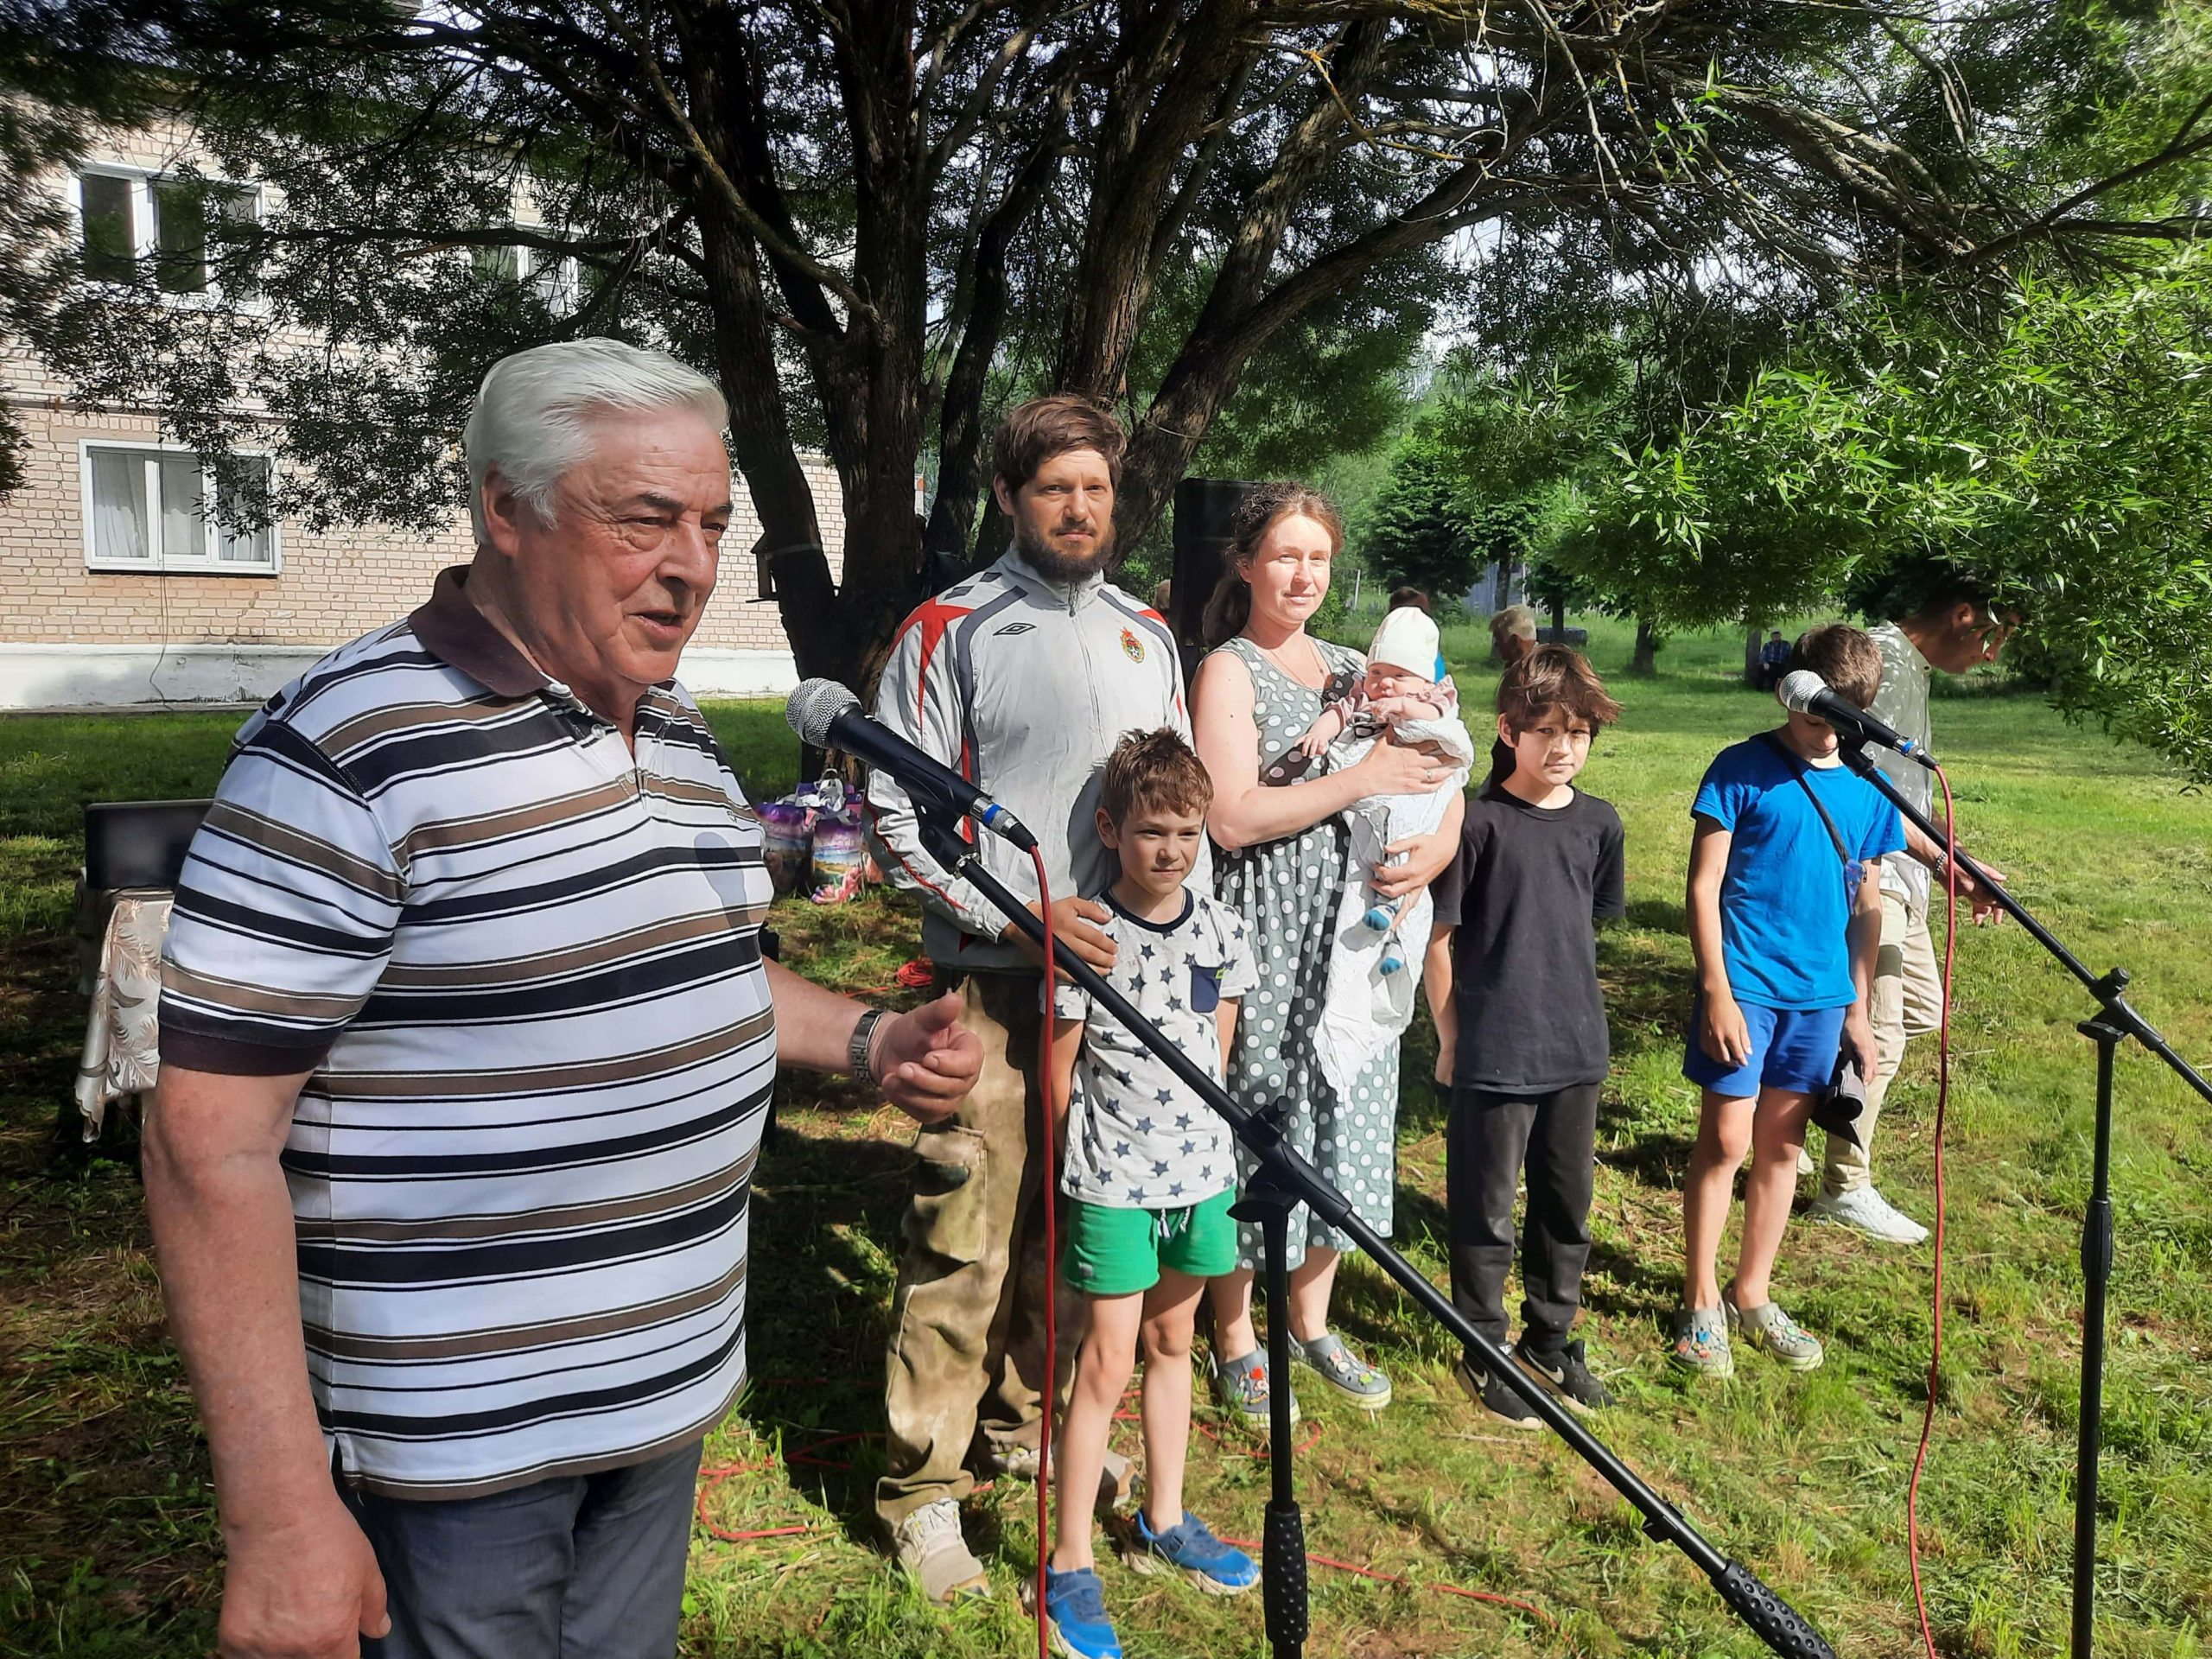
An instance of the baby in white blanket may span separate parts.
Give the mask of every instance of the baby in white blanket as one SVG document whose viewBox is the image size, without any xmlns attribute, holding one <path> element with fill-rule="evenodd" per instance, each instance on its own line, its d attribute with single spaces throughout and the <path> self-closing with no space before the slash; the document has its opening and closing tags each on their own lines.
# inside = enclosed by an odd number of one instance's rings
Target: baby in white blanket
<svg viewBox="0 0 2212 1659">
<path fill-rule="evenodd" d="M 1438 831 L 1454 797 L 1464 790 L 1476 751 L 1459 713 L 1456 688 L 1437 675 L 1439 634 L 1435 622 L 1417 609 L 1402 608 L 1386 615 L 1369 650 L 1367 673 L 1351 695 L 1325 709 L 1297 747 L 1309 758 L 1327 752 L 1337 771 L 1357 763 L 1378 741 L 1434 747 L 1454 768 L 1444 783 L 1426 794 L 1366 797 L 1346 810 L 1355 880 L 1347 881 L 1336 927 L 1319 1045 L 1325 1074 L 1342 1091 L 1370 1059 L 1408 1025 L 1433 908 L 1427 891 L 1389 899 L 1373 891 L 1372 880 L 1390 844 Z"/>
</svg>

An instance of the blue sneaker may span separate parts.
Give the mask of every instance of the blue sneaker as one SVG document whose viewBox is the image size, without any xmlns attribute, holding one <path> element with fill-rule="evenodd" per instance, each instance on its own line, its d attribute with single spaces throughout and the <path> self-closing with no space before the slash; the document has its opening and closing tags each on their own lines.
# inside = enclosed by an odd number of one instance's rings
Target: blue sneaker
<svg viewBox="0 0 2212 1659">
<path fill-rule="evenodd" d="M 1403 970 L 1405 964 L 1404 959 L 1395 952 L 1395 947 L 1384 955 L 1379 964 L 1380 972 L 1386 976 L 1395 975 Z"/>
<path fill-rule="evenodd" d="M 1377 931 L 1387 931 L 1395 920 L 1395 907 L 1379 904 L 1370 908 L 1363 916 L 1364 925 Z"/>
<path fill-rule="evenodd" d="M 1132 1570 L 1144 1574 L 1159 1571 L 1155 1562 L 1162 1560 L 1187 1577 L 1206 1593 L 1227 1595 L 1245 1592 L 1259 1583 L 1260 1569 L 1248 1555 L 1217 1539 L 1204 1523 L 1186 1510 L 1179 1524 L 1163 1533 L 1154 1533 L 1141 1507 L 1133 1517 L 1130 1548 L 1125 1560 Z"/>
<path fill-rule="evenodd" d="M 1102 1581 L 1094 1569 L 1054 1570 L 1048 1567 L 1046 1599 L 1049 1639 L 1053 1650 L 1071 1659 L 1121 1659 L 1122 1650 L 1104 1607 Z"/>
</svg>

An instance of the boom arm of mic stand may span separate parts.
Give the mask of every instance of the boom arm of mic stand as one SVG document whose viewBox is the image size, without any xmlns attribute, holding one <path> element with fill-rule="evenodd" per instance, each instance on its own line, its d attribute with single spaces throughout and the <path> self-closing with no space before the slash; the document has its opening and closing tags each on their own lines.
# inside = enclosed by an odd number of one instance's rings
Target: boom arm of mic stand
<svg viewBox="0 0 2212 1659">
<path fill-rule="evenodd" d="M 2119 968 L 2102 976 L 2096 976 L 2017 899 L 1972 859 L 1961 852 L 1954 855 L 1954 862 L 1983 890 L 2003 912 L 2015 918 L 2059 964 L 2076 978 L 2100 1004 L 2103 1019 L 2161 1059 L 2200 1096 L 2212 1103 L 2212 1084 L 2175 1051 L 2123 995 L 2129 977 Z M 1882 793 L 1910 821 L 1939 845 L 1947 840 L 1945 834 L 1927 814 L 1906 800 L 1863 746 L 1847 741 L 1839 744 L 1838 753 L 1847 766 Z"/>
<path fill-rule="evenodd" d="M 1742 1564 L 1726 1558 L 1681 1515 L 1516 1364 L 1503 1349 L 1477 1329 L 1435 1286 L 1357 1214 L 1349 1199 L 1268 1124 L 1236 1103 L 1211 1073 L 1193 1061 L 1058 938 L 1053 962 L 1096 1002 L 1103 1007 L 1224 1120 L 1281 1186 L 1305 1203 L 1314 1215 L 1352 1237 L 1360 1249 L 1465 1346 L 1482 1357 L 1489 1374 L 1502 1380 L 1570 1447 L 1643 1515 L 1646 1535 L 1675 1546 L 1707 1575 L 1722 1598 L 1772 1650 L 1790 1659 L 1834 1659 L 1834 1650 L 1800 1615 Z M 924 844 L 939 865 L 967 880 L 1040 948 L 1045 932 L 1039 918 L 976 859 L 951 815 L 925 810 L 918 817 Z"/>
</svg>

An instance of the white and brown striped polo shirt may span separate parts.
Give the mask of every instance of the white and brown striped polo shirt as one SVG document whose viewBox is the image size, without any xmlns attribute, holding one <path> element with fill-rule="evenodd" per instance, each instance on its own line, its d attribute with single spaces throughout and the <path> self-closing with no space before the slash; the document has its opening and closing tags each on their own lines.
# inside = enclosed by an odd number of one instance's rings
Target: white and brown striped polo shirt
<svg viewBox="0 0 2212 1659">
<path fill-rule="evenodd" d="M 537 671 L 469 603 L 453 569 L 419 612 L 326 657 L 247 722 L 184 869 L 165 954 L 161 1048 L 166 1062 L 232 1076 L 308 1071 L 283 1160 L 293 1197 L 306 1346 L 315 1399 L 343 1471 L 373 1492 L 424 1498 L 463 1497 L 642 1460 L 698 1437 L 723 1414 L 742 1381 L 749 1183 L 775 1066 L 775 1033 L 758 930 L 771 894 L 757 822 L 696 706 L 672 683 L 650 690 L 637 712 L 634 754 L 616 729 Z"/>
</svg>

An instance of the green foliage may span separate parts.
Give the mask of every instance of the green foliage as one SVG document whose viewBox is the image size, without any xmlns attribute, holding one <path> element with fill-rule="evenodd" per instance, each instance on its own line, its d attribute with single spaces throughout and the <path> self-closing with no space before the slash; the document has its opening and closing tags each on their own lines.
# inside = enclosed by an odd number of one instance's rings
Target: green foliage
<svg viewBox="0 0 2212 1659">
<path fill-rule="evenodd" d="M 2154 275 L 2077 288 L 2028 279 L 1979 334 L 1965 334 L 1901 303 L 1847 318 L 1827 340 L 1758 374 L 1739 399 L 1701 413 L 1671 447 L 1618 451 L 1616 474 L 1582 490 L 1577 540 L 1630 571 L 1667 620 L 1681 626 L 1806 607 L 1889 562 L 1936 556 L 1972 569 L 2027 615 L 2060 709 L 2159 749 L 2200 779 L 2212 779 L 2212 568 L 2204 543 L 2212 523 L 2211 259 L 2190 254 Z"/>
<path fill-rule="evenodd" d="M 1373 504 L 1362 551 L 1376 581 L 1415 586 L 1435 596 L 1465 592 L 1497 545 L 1503 526 L 1485 520 L 1479 532 L 1465 511 L 1456 480 L 1433 438 L 1418 429 L 1395 452 L 1387 480 Z"/>
</svg>

